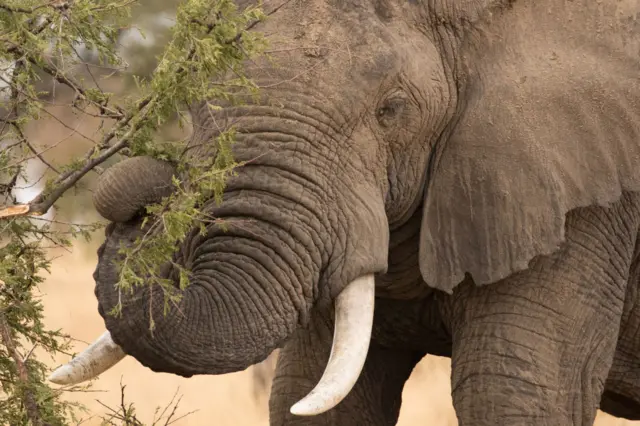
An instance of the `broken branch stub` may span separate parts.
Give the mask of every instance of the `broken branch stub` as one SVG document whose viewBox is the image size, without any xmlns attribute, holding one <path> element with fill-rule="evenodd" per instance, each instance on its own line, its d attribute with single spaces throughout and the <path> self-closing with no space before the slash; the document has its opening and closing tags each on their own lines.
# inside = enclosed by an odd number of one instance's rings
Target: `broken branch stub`
<svg viewBox="0 0 640 426">
<path fill-rule="evenodd" d="M 0 210 L 0 219 L 8 218 L 17 216 L 21 216 L 25 215 L 30 212 L 31 209 L 29 205 L 17 205 L 11 206 Z"/>
</svg>

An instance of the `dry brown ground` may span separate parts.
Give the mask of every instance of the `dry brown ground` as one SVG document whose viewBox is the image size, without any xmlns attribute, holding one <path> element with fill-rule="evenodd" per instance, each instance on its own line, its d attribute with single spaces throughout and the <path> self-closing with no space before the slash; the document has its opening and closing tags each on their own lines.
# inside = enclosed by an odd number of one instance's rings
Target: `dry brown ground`
<svg viewBox="0 0 640 426">
<path fill-rule="evenodd" d="M 164 406 L 171 398 L 178 388 L 183 396 L 180 412 L 198 410 L 175 425 L 268 426 L 267 401 L 265 396 L 258 403 L 253 399 L 250 370 L 222 376 L 200 377 L 185 379 L 170 375 L 154 373 L 129 358 L 107 372 L 94 384 L 93 389 L 104 391 L 99 393 L 79 394 L 70 394 L 68 398 L 80 401 L 100 413 L 106 411 L 95 399 L 112 406 L 119 404 L 120 394 L 119 389 L 120 379 L 127 385 L 127 395 L 137 406 L 140 417 L 146 421 L 152 419 L 154 410 L 158 406 Z M 41 288 L 45 294 L 44 299 L 46 322 L 51 327 L 60 327 L 78 339 L 89 342 L 105 330 L 103 322 L 97 311 L 93 288 L 94 284 L 91 276 L 96 260 L 95 250 L 85 245 L 79 245 L 70 253 L 64 254 L 54 262 L 51 274 Z M 438 426 L 452 426 L 457 424 L 451 405 L 449 378 L 450 365 L 447 359 L 427 357 L 418 366 L 405 388 L 399 426 L 423 425 Z M 623 426 L 640 425 L 640 422 L 628 422 L 601 414 L 596 426 Z M 65 361 L 67 357 L 61 356 L 51 362 L 52 366 Z M 95 419 L 82 424 L 99 425 L 99 420 Z M 86 345 L 78 341 L 75 348 L 80 351 Z"/>
</svg>

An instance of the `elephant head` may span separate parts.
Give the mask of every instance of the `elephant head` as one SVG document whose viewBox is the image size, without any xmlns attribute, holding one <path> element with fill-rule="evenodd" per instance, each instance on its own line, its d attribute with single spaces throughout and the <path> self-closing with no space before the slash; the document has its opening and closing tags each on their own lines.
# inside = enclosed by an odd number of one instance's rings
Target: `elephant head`
<svg viewBox="0 0 640 426">
<path fill-rule="evenodd" d="M 140 235 L 139 209 L 168 192 L 172 167 L 147 158 L 126 160 L 110 169 L 101 180 L 95 196 L 96 209 L 111 222 L 95 274 L 96 293 L 108 333 L 52 377 L 60 383 L 74 383 L 97 375 L 128 353 L 150 369 L 188 376 L 238 371 L 264 359 L 315 316 L 336 310 L 334 345 L 327 369 L 315 390 L 291 411 L 300 414 L 317 414 L 333 407 L 350 391 L 364 363 L 371 333 L 375 285 L 387 297 L 404 297 L 383 283 L 389 279 L 390 240 L 411 220 L 418 220 L 415 254 L 405 260 L 420 266 L 421 278 L 414 286 L 428 285 L 449 293 L 470 273 L 476 284 L 488 284 L 525 269 L 533 257 L 551 252 L 564 241 L 565 214 L 575 207 L 616 201 L 624 189 L 640 188 L 640 173 L 631 158 L 640 158 L 637 127 L 617 127 L 617 120 L 634 121 L 631 99 L 634 74 L 617 72 L 623 57 L 600 52 L 610 60 L 582 54 L 579 68 L 570 66 L 575 50 L 554 35 L 559 22 L 508 18 L 515 7 L 523 17 L 535 6 L 512 6 L 512 1 L 305 0 L 288 2 L 264 1 L 265 10 L 277 9 L 268 20 L 252 29 L 269 35 L 275 61 L 250 64 L 249 74 L 261 87 L 260 99 L 214 111 L 205 104 L 192 106 L 194 125 L 191 155 L 198 159 L 216 155 L 209 140 L 232 122 L 238 132 L 234 158 L 248 161 L 227 184 L 222 204 L 208 203 L 205 210 L 228 223 L 228 230 L 209 223 L 206 236 L 194 230 L 176 250 L 173 262 L 191 271 L 191 282 L 177 308 L 164 317 L 162 295 L 145 290 L 120 295 L 114 287 L 119 246 Z M 587 80 L 592 87 L 589 104 L 581 102 L 586 92 L 572 90 Z M 121 318 L 106 315 L 121 297 L 125 303 Z M 616 142 L 604 141 L 603 129 L 617 129 Z M 166 264 L 165 276 L 179 282 L 176 269 Z M 148 330 L 150 313 L 157 323 L 152 337 Z M 562 56 L 565 62 L 552 59 L 551 53 Z M 617 114 L 599 114 L 608 107 Z"/>
<path fill-rule="evenodd" d="M 302 414 L 319 413 L 338 403 L 355 383 L 366 357 L 373 317 L 374 275 L 386 272 L 390 229 L 406 223 L 422 202 L 422 187 L 429 156 L 453 111 L 452 89 L 440 51 L 432 39 L 414 25 L 419 9 L 412 5 L 402 6 L 385 2 L 292 2 L 283 6 L 268 0 L 264 9 L 282 6 L 264 23 L 254 29 L 272 35 L 271 46 L 283 52 L 271 55 L 275 62 L 250 64 L 248 73 L 261 87 L 261 99 L 241 106 L 224 105 L 222 112 L 213 112 L 207 104 L 191 105 L 194 124 L 190 155 L 197 159 L 216 155 L 211 139 L 232 122 L 237 132 L 233 156 L 240 161 L 248 161 L 226 185 L 223 202 L 217 206 L 213 200 L 203 208 L 213 216 L 226 221 L 226 229 L 211 223 L 203 236 L 195 228 L 176 252 L 173 261 L 189 269 L 191 281 L 176 309 L 164 317 L 162 294 L 141 289 L 131 296 L 116 290 L 118 249 L 140 235 L 140 211 L 171 191 L 171 165 L 145 157 L 128 159 L 108 169 L 99 181 L 93 201 L 98 211 L 111 221 L 94 276 L 99 309 L 109 331 L 79 356 L 51 376 L 58 383 L 73 383 L 94 377 L 128 354 L 153 370 L 183 375 L 224 373 L 241 370 L 264 359 L 287 340 L 298 327 L 305 327 L 314 313 L 335 310 L 335 336 L 331 359 L 317 389 L 292 411 Z M 123 315 L 116 317 L 107 314 L 123 298 Z M 166 277 L 178 279 L 175 269 L 166 265 Z M 156 322 L 152 337 L 148 329 L 150 313 Z M 416 48 L 425 54 L 415 56 Z"/>
</svg>

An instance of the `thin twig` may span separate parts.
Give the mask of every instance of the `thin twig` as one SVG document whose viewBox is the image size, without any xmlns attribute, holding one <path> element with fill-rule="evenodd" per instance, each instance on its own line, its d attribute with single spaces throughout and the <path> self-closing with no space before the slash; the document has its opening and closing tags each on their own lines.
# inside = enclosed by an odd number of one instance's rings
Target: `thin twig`
<svg viewBox="0 0 640 426">
<path fill-rule="evenodd" d="M 39 155 L 37 154 L 42 154 L 56 147 L 68 138 L 64 138 L 53 144 L 45 148 L 34 155 L 23 158 L 17 161 L 2 168 L 0 168 L 0 172 L 1 172 L 14 167 L 17 167 L 27 161 L 37 157 Z M 25 141 L 20 141 L 23 142 Z"/>
<path fill-rule="evenodd" d="M 0 3 L 0 9 L 7 11 L 11 13 L 17 13 L 28 14 L 32 13 L 32 9 L 27 9 L 16 6 L 11 6 L 4 4 Z"/>
<path fill-rule="evenodd" d="M 28 140 L 24 134 L 21 128 L 17 124 L 13 123 L 13 127 L 17 134 L 19 138 L 29 149 L 40 161 L 53 171 L 58 174 L 60 173 L 57 168 L 52 165 L 42 156 L 42 152 L 38 152 Z"/>
<path fill-rule="evenodd" d="M 40 9 L 48 7 L 52 7 L 59 8 L 61 2 L 58 0 L 53 0 L 48 2 L 28 9 L 16 6 L 11 6 L 4 4 L 0 3 L 0 8 L 9 12 L 13 13 L 32 14 Z"/>
<path fill-rule="evenodd" d="M 146 117 L 149 113 L 149 109 L 145 109 L 138 117 L 138 121 L 114 144 L 100 154 L 92 158 L 90 155 L 81 168 L 68 174 L 64 179 L 57 179 L 57 187 L 49 193 L 42 192 L 29 204 L 29 213 L 38 215 L 46 213 L 49 209 L 64 193 L 78 182 L 83 177 L 96 166 L 101 164 L 127 146 L 131 138 L 142 126 Z M 98 151 L 96 148 L 92 153 Z"/>
</svg>

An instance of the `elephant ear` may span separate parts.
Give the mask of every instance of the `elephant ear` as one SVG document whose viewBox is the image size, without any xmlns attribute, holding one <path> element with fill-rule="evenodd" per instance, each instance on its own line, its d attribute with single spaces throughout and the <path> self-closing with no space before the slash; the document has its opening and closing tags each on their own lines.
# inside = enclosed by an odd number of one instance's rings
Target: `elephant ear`
<svg viewBox="0 0 640 426">
<path fill-rule="evenodd" d="M 450 293 L 469 273 L 477 285 L 495 282 L 526 268 L 534 256 L 553 253 L 564 242 L 566 213 L 578 207 L 593 205 L 607 205 L 620 199 L 623 192 L 640 190 L 640 86 L 638 62 L 612 49 L 595 49 L 595 38 L 590 46 L 569 46 L 567 41 L 554 43 L 541 37 L 528 42 L 513 32 L 507 46 L 489 46 L 474 69 L 467 70 L 465 88 L 459 96 L 465 107 L 445 138 L 440 141 L 429 175 L 426 189 L 420 241 L 420 269 L 427 284 Z M 526 36 L 544 31 L 533 29 Z"/>
</svg>

